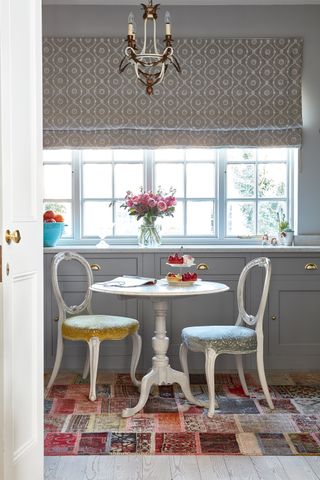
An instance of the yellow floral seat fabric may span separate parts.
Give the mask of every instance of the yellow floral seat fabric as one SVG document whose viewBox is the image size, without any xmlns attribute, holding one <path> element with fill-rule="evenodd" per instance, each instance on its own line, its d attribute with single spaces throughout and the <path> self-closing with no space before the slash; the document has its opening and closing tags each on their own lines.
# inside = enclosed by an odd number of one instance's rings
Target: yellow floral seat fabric
<svg viewBox="0 0 320 480">
<path fill-rule="evenodd" d="M 137 320 L 127 317 L 108 315 L 92 315 L 82 315 L 70 317 L 65 320 L 62 326 L 62 335 L 65 339 L 72 340 L 78 340 L 88 341 L 93 337 L 97 337 L 100 341 L 109 340 L 120 340 L 138 331 L 139 323 Z"/>
</svg>

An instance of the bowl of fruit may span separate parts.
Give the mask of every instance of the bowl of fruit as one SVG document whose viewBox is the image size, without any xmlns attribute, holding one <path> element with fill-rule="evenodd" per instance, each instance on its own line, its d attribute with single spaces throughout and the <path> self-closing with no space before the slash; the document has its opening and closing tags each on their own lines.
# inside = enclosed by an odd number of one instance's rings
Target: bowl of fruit
<svg viewBox="0 0 320 480">
<path fill-rule="evenodd" d="M 177 274 L 170 272 L 166 275 L 166 278 L 168 285 L 177 286 L 189 286 L 194 284 L 198 279 L 197 273 L 193 272 L 188 272 L 181 274 Z"/>
<path fill-rule="evenodd" d="M 63 233 L 65 224 L 64 223 L 64 219 L 62 215 L 51 210 L 46 210 L 43 215 L 43 227 L 44 225 L 43 234 L 43 239 L 44 247 L 51 247 L 55 246 L 58 241 L 61 237 Z"/>
</svg>

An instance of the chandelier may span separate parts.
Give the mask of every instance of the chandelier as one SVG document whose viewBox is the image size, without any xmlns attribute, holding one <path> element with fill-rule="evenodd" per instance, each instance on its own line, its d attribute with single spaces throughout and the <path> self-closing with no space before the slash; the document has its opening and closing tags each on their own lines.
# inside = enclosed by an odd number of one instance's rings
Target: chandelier
<svg viewBox="0 0 320 480">
<path fill-rule="evenodd" d="M 159 4 L 153 5 L 153 1 L 149 0 L 148 4 L 141 4 L 144 11 L 143 15 L 144 25 L 144 36 L 143 45 L 140 53 L 136 44 L 136 25 L 132 11 L 129 15 L 128 20 L 128 27 L 127 46 L 125 50 L 125 55 L 119 66 L 119 72 L 122 73 L 130 63 L 134 67 L 137 78 L 146 86 L 146 93 L 151 96 L 154 85 L 161 83 L 169 65 L 172 64 L 179 73 L 181 72 L 180 66 L 173 54 L 173 41 L 171 31 L 171 20 L 169 12 L 165 12 L 165 36 L 164 40 L 165 48 L 160 53 L 157 46 L 156 29 L 157 12 Z M 153 25 L 153 36 L 149 42 L 147 36 L 148 22 L 151 21 Z"/>
</svg>

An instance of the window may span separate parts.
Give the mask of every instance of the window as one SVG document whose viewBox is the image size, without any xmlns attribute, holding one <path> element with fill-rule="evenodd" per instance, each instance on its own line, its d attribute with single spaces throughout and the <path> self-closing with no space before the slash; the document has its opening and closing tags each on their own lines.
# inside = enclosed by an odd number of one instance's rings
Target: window
<svg viewBox="0 0 320 480">
<path fill-rule="evenodd" d="M 168 149 L 146 150 L 48 150 L 44 152 L 44 165 L 45 209 L 52 209 L 62 213 L 68 226 L 65 231 L 64 238 L 65 243 L 97 243 L 97 237 L 106 237 L 115 243 L 132 243 L 136 240 L 138 223 L 121 205 L 127 190 L 138 192 L 141 186 L 146 190 L 156 190 L 160 186 L 167 192 L 172 185 L 176 190 L 177 205 L 174 218 L 166 217 L 161 220 L 163 241 L 168 243 L 186 241 L 202 243 L 241 242 L 241 238 L 255 238 L 265 233 L 274 234 L 277 229 L 276 214 L 281 208 L 293 226 L 293 177 L 298 149 L 280 148 L 256 148 L 244 149 L 234 148 L 230 149 Z"/>
</svg>

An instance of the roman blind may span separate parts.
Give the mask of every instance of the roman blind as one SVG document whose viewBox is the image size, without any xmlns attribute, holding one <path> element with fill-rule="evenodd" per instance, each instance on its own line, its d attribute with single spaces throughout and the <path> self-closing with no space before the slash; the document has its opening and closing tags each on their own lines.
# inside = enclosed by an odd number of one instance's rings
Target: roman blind
<svg viewBox="0 0 320 480">
<path fill-rule="evenodd" d="M 118 74 L 118 67 L 124 53 L 125 41 L 118 38 L 45 38 L 43 46 L 43 92 L 44 148 L 125 148 L 251 146 L 299 146 L 302 142 L 301 90 L 303 43 L 301 38 L 277 38 L 176 39 L 175 52 L 182 69 L 181 75 L 169 68 L 162 85 L 155 86 L 154 94 L 149 97 L 129 66 L 123 74 Z"/>
</svg>

